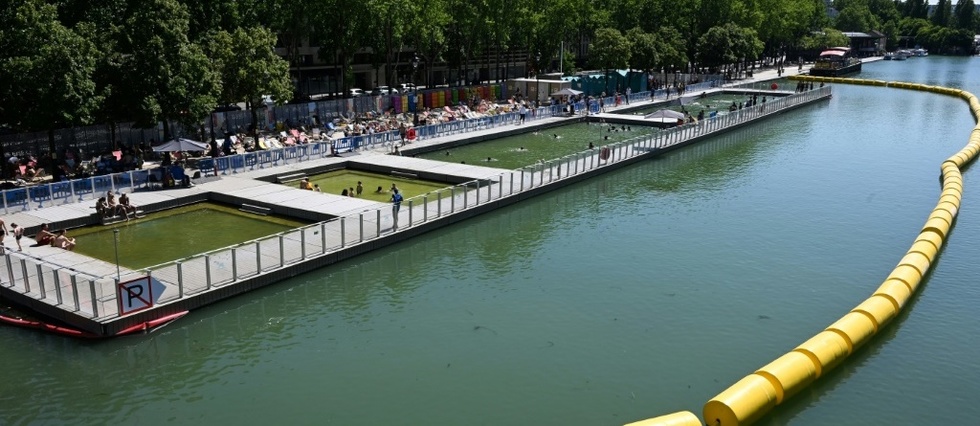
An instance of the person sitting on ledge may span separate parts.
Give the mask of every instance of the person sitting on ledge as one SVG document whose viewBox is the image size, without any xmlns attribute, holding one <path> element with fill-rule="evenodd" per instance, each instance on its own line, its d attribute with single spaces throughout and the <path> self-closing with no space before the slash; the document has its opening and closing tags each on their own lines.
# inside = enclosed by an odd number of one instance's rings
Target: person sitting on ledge
<svg viewBox="0 0 980 426">
<path fill-rule="evenodd" d="M 49 245 L 56 236 L 56 235 L 49 230 L 49 225 L 46 223 L 44 223 L 38 233 L 34 236 L 38 246 L 45 245 Z"/>
<path fill-rule="evenodd" d="M 118 207 L 122 212 L 126 217 L 128 221 L 131 213 L 133 218 L 136 216 L 137 206 L 130 203 L 128 195 L 124 193 L 120 194 Z"/>
<path fill-rule="evenodd" d="M 106 219 L 113 216 L 114 214 L 113 210 L 107 201 L 106 197 L 100 197 L 97 201 L 95 208 L 98 214 L 101 219 Z"/>
<path fill-rule="evenodd" d="M 63 228 L 54 239 L 53 237 L 51 242 L 51 246 L 61 248 L 72 252 L 75 247 L 76 243 L 74 238 L 70 238 L 66 236 L 66 232 Z"/>
</svg>

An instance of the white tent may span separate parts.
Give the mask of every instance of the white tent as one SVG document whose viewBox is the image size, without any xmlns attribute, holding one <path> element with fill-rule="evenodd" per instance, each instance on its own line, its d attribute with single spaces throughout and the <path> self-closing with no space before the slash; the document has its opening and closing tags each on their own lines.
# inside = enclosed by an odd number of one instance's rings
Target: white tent
<svg viewBox="0 0 980 426">
<path fill-rule="evenodd" d="M 582 94 L 583 92 L 568 88 L 567 88 L 560 90 L 551 94 L 551 96 L 574 96 Z"/>
<path fill-rule="evenodd" d="M 208 143 L 200 142 L 184 138 L 178 138 L 153 147 L 153 151 L 158 152 L 183 151 L 204 151 L 208 149 Z"/>
<path fill-rule="evenodd" d="M 678 119 L 683 119 L 686 117 L 683 113 L 671 110 L 665 109 L 661 109 L 649 114 L 644 115 L 644 119 L 663 119 L 676 121 Z"/>
</svg>

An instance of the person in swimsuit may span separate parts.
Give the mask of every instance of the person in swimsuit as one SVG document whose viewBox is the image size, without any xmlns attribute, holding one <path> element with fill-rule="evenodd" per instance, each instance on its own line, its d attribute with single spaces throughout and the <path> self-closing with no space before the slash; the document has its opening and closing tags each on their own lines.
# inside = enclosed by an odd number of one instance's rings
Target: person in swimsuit
<svg viewBox="0 0 980 426">
<path fill-rule="evenodd" d="M 46 222 L 38 232 L 35 237 L 37 245 L 49 245 L 52 241 L 56 235 L 49 230 L 49 226 Z"/>
<path fill-rule="evenodd" d="M 11 226 L 11 230 L 15 238 L 16 243 L 18 248 L 18 251 L 22 251 L 21 240 L 23 236 L 23 228 L 19 227 L 14 222 Z"/>
<path fill-rule="evenodd" d="M 52 240 L 51 245 L 55 247 L 61 248 L 72 252 L 75 247 L 75 239 L 67 237 L 66 232 L 63 228 L 59 232 L 57 236 Z"/>
</svg>

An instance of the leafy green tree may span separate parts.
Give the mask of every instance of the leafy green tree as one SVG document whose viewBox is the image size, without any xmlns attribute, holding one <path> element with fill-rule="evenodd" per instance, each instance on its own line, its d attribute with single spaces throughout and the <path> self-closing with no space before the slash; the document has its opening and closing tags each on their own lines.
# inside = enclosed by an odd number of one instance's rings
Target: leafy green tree
<svg viewBox="0 0 980 426">
<path fill-rule="evenodd" d="M 215 107 L 220 90 L 220 77 L 201 47 L 188 40 L 189 18 L 186 8 L 174 0 L 146 0 L 129 8 L 119 46 L 121 57 L 120 68 L 125 76 L 125 89 L 132 102 L 132 111 L 137 124 L 144 127 L 151 127 L 164 120 L 164 138 L 169 139 L 172 133 L 169 122 L 176 121 L 186 128 L 196 127 L 201 121 Z"/>
<path fill-rule="evenodd" d="M 0 100 L 0 122 L 19 130 L 49 130 L 49 150 L 55 152 L 53 129 L 89 123 L 100 100 L 96 93 L 96 86 L 92 78 L 95 68 L 98 53 L 93 44 L 58 22 L 56 7 L 41 0 L 25 0 L 17 3 L 6 3 L 0 10 Z"/>
<path fill-rule="evenodd" d="M 956 5 L 953 22 L 954 26 L 959 29 L 971 30 L 975 30 L 977 26 L 977 21 L 976 6 L 974 0 L 959 0 Z"/>
<path fill-rule="evenodd" d="M 904 10 L 904 16 L 913 19 L 928 19 L 928 4 L 926 0 L 906 0 Z"/>
<path fill-rule="evenodd" d="M 821 31 L 815 32 L 801 39 L 800 43 L 801 49 L 813 51 L 826 49 L 830 47 L 845 46 L 849 45 L 849 40 L 841 31 L 831 28 L 825 28 Z"/>
<path fill-rule="evenodd" d="M 640 27 L 636 27 L 626 32 L 626 37 L 630 42 L 630 56 L 631 68 L 646 70 L 652 70 L 662 63 L 658 46 L 659 43 L 654 35 L 644 32 Z"/>
<path fill-rule="evenodd" d="M 880 24 L 875 16 L 871 12 L 866 4 L 853 4 L 840 11 L 835 23 L 835 28 L 844 31 L 867 32 L 876 28 L 880 28 Z"/>
<path fill-rule="evenodd" d="M 207 47 L 209 57 L 213 59 L 221 77 L 221 90 L 219 97 L 222 104 L 249 102 L 252 107 L 252 125 L 257 137 L 258 127 L 258 110 L 257 105 L 261 105 L 263 95 L 270 95 L 278 104 L 291 98 L 293 88 L 289 75 L 289 64 L 274 52 L 275 35 L 267 29 L 260 27 L 249 29 L 239 28 L 231 33 L 223 30 L 216 33 L 209 39 Z"/>
<path fill-rule="evenodd" d="M 603 70 L 608 74 L 609 70 L 625 68 L 629 67 L 631 43 L 618 30 L 611 28 L 600 28 L 596 33 L 589 47 L 591 61 L 593 66 Z M 605 86 L 608 90 L 608 76 L 607 74 Z"/>
<path fill-rule="evenodd" d="M 682 35 L 677 29 L 667 26 L 659 29 L 655 34 L 661 59 L 661 65 L 675 70 L 685 67 L 689 61 L 686 48 L 687 44 Z"/>
<path fill-rule="evenodd" d="M 952 14 L 951 0 L 939 0 L 931 17 L 931 21 L 934 25 L 944 27 L 949 26 Z"/>
</svg>

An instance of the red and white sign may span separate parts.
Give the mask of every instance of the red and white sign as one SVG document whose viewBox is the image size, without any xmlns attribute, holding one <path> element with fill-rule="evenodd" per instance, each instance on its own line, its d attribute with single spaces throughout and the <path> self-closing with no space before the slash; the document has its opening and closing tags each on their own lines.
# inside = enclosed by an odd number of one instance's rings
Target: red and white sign
<svg viewBox="0 0 980 426">
<path fill-rule="evenodd" d="M 152 307 L 154 301 L 151 278 L 147 276 L 125 282 L 119 282 L 117 289 L 117 298 L 119 302 L 119 314 L 120 316 L 147 309 Z"/>
</svg>

